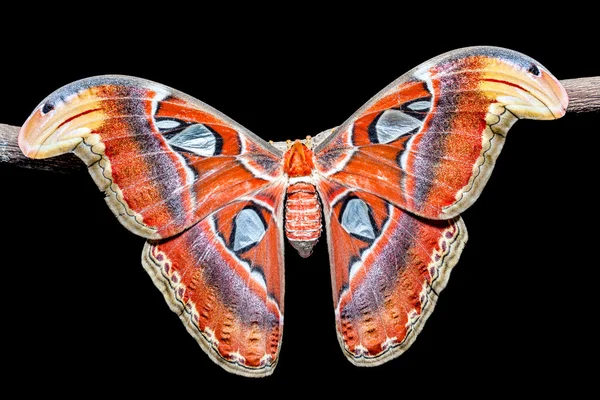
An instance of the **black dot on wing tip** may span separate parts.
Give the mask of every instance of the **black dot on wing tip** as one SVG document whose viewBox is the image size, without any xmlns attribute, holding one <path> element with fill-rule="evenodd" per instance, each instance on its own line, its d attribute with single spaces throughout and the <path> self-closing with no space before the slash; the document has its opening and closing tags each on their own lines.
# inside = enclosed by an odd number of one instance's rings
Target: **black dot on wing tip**
<svg viewBox="0 0 600 400">
<path fill-rule="evenodd" d="M 528 68 L 528 72 L 529 72 L 536 76 L 540 76 L 541 73 L 538 67 L 534 64 L 533 64 Z"/>
<path fill-rule="evenodd" d="M 41 110 L 42 114 L 46 114 L 50 112 L 54 109 L 54 105 L 48 102 L 43 105 Z"/>
</svg>

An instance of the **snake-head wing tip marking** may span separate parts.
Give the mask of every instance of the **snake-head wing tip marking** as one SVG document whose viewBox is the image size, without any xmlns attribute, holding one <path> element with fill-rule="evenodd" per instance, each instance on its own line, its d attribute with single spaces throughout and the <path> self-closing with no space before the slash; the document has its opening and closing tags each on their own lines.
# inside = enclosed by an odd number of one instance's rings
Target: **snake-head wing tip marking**
<svg viewBox="0 0 600 400">
<path fill-rule="evenodd" d="M 480 78 L 479 90 L 490 93 L 490 97 L 497 97 L 497 102 L 504 105 L 519 118 L 534 119 L 556 119 L 565 115 L 568 105 L 568 94 L 558 79 L 551 74 L 541 63 L 526 55 L 516 51 L 500 47 L 484 46 L 476 46 L 452 51 L 439 57 L 451 60 L 450 65 L 462 57 L 473 69 L 480 69 Z M 454 72 L 451 66 L 449 72 Z M 456 62 L 458 66 L 462 62 Z"/>
</svg>

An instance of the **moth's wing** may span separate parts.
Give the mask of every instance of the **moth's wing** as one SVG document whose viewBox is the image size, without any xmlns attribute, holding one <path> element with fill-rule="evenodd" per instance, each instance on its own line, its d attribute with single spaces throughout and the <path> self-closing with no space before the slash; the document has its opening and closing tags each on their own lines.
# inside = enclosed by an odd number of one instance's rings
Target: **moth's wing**
<svg viewBox="0 0 600 400">
<path fill-rule="evenodd" d="M 456 217 L 476 200 L 488 179 L 505 140 L 506 133 L 515 121 L 520 118 L 553 119 L 564 115 L 568 101 L 566 92 L 559 82 L 546 69 L 533 59 L 511 50 L 492 47 L 472 47 L 449 52 L 424 63 L 397 79 L 369 101 L 343 124 L 332 132 L 315 147 L 316 167 L 321 176 L 345 186 L 369 192 L 389 201 L 396 206 L 426 218 L 444 219 Z"/>
<path fill-rule="evenodd" d="M 506 49 L 487 47 L 473 47 L 454 51 L 427 61 L 396 80 L 374 97 L 339 127 L 315 138 L 315 176 L 326 222 L 338 337 L 348 359 L 357 365 L 377 365 L 401 354 L 415 339 L 435 305 L 437 296 L 444 287 L 467 239 L 466 229 L 459 215 L 477 199 L 490 175 L 509 128 L 519 118 L 552 119 L 564 115 L 568 100 L 566 93 L 558 81 L 541 65 L 525 55 Z"/>
<path fill-rule="evenodd" d="M 456 263 L 467 239 L 467 232 L 461 217 L 444 220 L 427 220 L 400 209 L 390 202 L 375 195 L 359 190 L 349 189 L 331 182 L 321 181 L 318 189 L 327 196 L 324 207 L 331 271 L 337 333 L 340 344 L 347 358 L 356 365 L 379 365 L 403 353 L 414 341 L 434 307 L 439 293 L 446 285 L 452 268 Z"/>
<path fill-rule="evenodd" d="M 99 188 L 106 193 L 109 206 L 123 225 L 136 234 L 151 239 L 165 238 L 177 234 L 231 201 L 252 193 L 280 177 L 281 151 L 262 140 L 221 113 L 196 99 L 163 85 L 139 78 L 109 75 L 87 78 L 62 87 L 42 101 L 25 123 L 19 134 L 19 144 L 25 155 L 35 158 L 44 158 L 72 151 L 85 161 Z"/>
<path fill-rule="evenodd" d="M 124 226 L 133 232 L 151 240 L 144 249 L 143 264 L 166 299 L 172 310 L 179 314 L 187 329 L 212 359 L 229 371 L 249 376 L 268 376 L 276 365 L 283 325 L 283 257 L 282 210 L 285 191 L 281 171 L 281 152 L 209 106 L 174 89 L 139 78 L 120 76 L 101 76 L 86 79 L 70 84 L 58 90 L 43 101 L 24 124 L 19 135 L 19 145 L 26 155 L 37 158 L 49 157 L 72 151 L 85 161 L 93 178 L 106 195 L 107 203 Z"/>
<path fill-rule="evenodd" d="M 214 212 L 181 234 L 173 238 L 147 242 L 143 254 L 143 264 L 173 311 L 178 314 L 188 331 L 214 361 L 230 372 L 253 377 L 271 375 L 277 363 L 283 328 L 283 297 L 284 291 L 283 268 L 283 245 L 282 206 L 286 188 L 282 185 L 273 185 L 248 198 L 238 200 L 227 205 Z"/>
</svg>

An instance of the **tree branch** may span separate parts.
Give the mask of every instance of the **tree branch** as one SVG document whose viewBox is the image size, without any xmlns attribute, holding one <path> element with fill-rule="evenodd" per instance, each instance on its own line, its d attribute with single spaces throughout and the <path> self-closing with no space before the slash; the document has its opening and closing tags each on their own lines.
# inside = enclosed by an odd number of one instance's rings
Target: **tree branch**
<svg viewBox="0 0 600 400">
<path fill-rule="evenodd" d="M 41 170 L 46 170 L 55 172 L 66 173 L 74 171 L 82 170 L 86 167 L 77 157 L 72 154 L 68 154 L 43 160 L 36 160 L 25 157 L 20 150 L 17 143 L 17 136 L 20 128 L 15 126 L 0 124 L 0 164 L 4 163 L 20 167 Z M 569 104 L 567 112 L 572 113 L 600 112 L 600 76 L 598 77 L 591 77 L 562 80 L 561 83 L 567 91 L 569 98 Z"/>
<path fill-rule="evenodd" d="M 571 79 L 561 80 L 561 83 L 568 93 L 569 101 L 567 112 L 573 113 L 594 112 L 600 112 L 600 76 L 596 77 L 592 77 Z"/>
</svg>

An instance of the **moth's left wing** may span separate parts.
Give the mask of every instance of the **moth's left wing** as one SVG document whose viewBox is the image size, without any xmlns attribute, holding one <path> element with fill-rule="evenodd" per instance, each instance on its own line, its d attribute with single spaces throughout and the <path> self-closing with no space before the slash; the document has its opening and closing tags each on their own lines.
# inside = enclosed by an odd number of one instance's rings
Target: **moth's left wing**
<svg viewBox="0 0 600 400">
<path fill-rule="evenodd" d="M 178 314 L 187 329 L 211 358 L 228 371 L 249 376 L 263 376 L 271 374 L 277 362 L 283 325 L 283 250 L 282 209 L 286 183 L 281 170 L 281 151 L 262 140 L 223 114 L 202 102 L 172 88 L 136 77 L 107 75 L 83 79 L 60 88 L 41 102 L 23 126 L 19 135 L 19 144 L 25 155 L 36 158 L 49 157 L 72 151 L 86 163 L 97 185 L 106 195 L 106 201 L 120 222 L 132 232 L 150 240 L 144 251 L 143 264 L 173 311 Z M 105 245 L 106 258 L 113 256 Z"/>
</svg>

